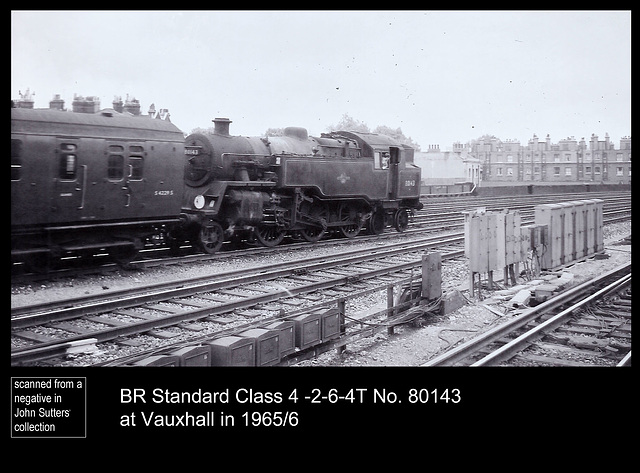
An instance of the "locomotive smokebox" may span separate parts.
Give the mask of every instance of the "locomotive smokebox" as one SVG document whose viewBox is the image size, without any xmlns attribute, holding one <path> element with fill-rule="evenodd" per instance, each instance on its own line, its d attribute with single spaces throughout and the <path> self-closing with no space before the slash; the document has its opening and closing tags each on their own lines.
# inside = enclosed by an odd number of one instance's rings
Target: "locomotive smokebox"
<svg viewBox="0 0 640 473">
<path fill-rule="evenodd" d="M 230 135 L 229 131 L 230 125 L 233 122 L 227 118 L 216 118 L 212 120 L 214 123 L 214 133 L 219 135 L 228 136 Z"/>
</svg>

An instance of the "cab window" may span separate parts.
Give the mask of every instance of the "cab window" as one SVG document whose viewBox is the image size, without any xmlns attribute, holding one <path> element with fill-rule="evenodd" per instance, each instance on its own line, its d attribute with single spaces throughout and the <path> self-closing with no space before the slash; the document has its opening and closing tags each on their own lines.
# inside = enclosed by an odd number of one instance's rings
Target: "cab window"
<svg viewBox="0 0 640 473">
<path fill-rule="evenodd" d="M 376 151 L 375 153 L 374 151 L 374 168 L 377 169 L 388 169 L 389 167 L 390 156 L 388 152 L 380 152 Z"/>
</svg>

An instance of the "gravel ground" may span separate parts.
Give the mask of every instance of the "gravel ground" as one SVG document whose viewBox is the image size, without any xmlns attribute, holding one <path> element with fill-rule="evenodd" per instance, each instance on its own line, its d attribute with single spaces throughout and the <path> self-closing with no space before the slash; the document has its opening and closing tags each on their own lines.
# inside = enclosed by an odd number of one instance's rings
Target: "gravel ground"
<svg viewBox="0 0 640 473">
<path fill-rule="evenodd" d="M 299 261 L 311 257 L 318 256 L 323 252 L 329 254 L 386 245 L 386 240 L 379 240 L 372 242 L 343 240 L 332 245 L 317 247 L 311 245 L 307 248 L 288 249 L 283 245 L 279 251 L 258 256 L 239 256 L 224 258 L 213 263 L 208 262 L 152 267 L 142 270 L 118 270 L 102 275 L 72 277 L 44 283 L 26 284 L 12 284 L 11 295 L 11 306 L 16 307 L 57 300 L 62 300 L 129 288 L 129 287 L 204 276 L 247 268 L 263 266 L 290 261 Z M 407 242 L 412 238 L 407 236 Z"/>
<path fill-rule="evenodd" d="M 307 366 L 417 366 L 455 345 L 504 321 L 509 314 L 500 316 L 481 305 L 469 303 L 454 312 L 422 321 L 420 325 L 396 326 L 394 335 L 389 335 L 384 331 L 349 345 L 340 356 L 332 350 L 300 365 Z M 152 268 L 141 271 L 118 271 L 105 275 L 80 277 L 34 285 L 12 285 L 11 303 L 13 307 L 45 301 L 70 298 L 110 291 L 151 282 L 169 281 L 238 269 L 246 266 L 265 265 L 292 259 L 301 260 L 307 255 L 317 255 L 317 249 L 288 251 L 284 249 L 272 255 L 259 257 L 259 261 L 251 257 L 230 258 L 216 263 L 215 268 L 209 263 Z M 576 264 L 568 270 L 575 275 L 576 284 L 631 260 L 631 245 L 612 245 L 617 241 L 631 234 L 631 222 L 606 225 L 603 230 L 607 259 L 592 259 Z M 457 290 L 467 296 L 468 274 L 467 262 L 462 260 L 442 264 L 442 292 Z M 386 307 L 386 294 L 378 293 L 369 297 L 348 301 L 347 315 Z M 343 245 L 338 244 L 324 249 L 327 253 L 346 251 Z M 382 240 L 372 245 L 385 245 Z"/>
</svg>

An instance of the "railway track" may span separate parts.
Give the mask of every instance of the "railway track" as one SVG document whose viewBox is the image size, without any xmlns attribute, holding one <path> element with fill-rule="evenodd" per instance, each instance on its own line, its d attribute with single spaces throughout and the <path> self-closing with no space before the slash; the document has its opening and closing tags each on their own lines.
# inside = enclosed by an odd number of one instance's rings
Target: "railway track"
<svg viewBox="0 0 640 473">
<path fill-rule="evenodd" d="M 413 268 L 421 265 L 419 256 L 426 250 L 454 244 L 444 255 L 443 260 L 462 255 L 461 243 L 465 240 L 462 232 L 448 234 L 446 238 L 438 237 L 399 242 L 398 236 L 410 237 L 412 231 L 401 234 L 390 233 L 384 250 L 360 250 L 313 258 L 302 262 L 273 265 L 249 271 L 236 271 L 190 280 L 179 280 L 131 291 L 112 291 L 99 297 L 88 297 L 29 307 L 12 308 L 12 364 L 25 364 L 44 359 L 53 359 L 78 351 L 85 351 L 97 345 L 112 342 L 112 345 L 137 344 L 133 339 L 146 337 L 155 342 L 177 339 L 187 332 L 212 338 L 235 328 L 252 326 L 257 317 L 277 318 L 283 309 L 287 311 L 302 304 L 318 304 L 327 298 L 322 293 L 334 298 L 339 295 L 354 297 L 371 291 L 372 286 L 404 281 Z M 139 342 L 141 352 L 154 343 Z M 415 228 L 415 234 L 425 233 L 425 228 Z M 275 252 L 278 248 L 264 248 L 264 252 Z M 228 256 L 225 251 L 211 258 Z M 614 213 L 627 212 L 627 220 L 629 210 L 613 210 Z M 612 217 L 605 212 L 605 223 Z M 140 265 L 154 265 L 143 260 Z M 354 241 L 342 239 L 346 244 Z"/>
<path fill-rule="evenodd" d="M 328 239 L 315 243 L 314 247 L 339 244 L 349 245 L 354 241 L 363 242 L 384 239 L 393 241 L 403 237 L 410 238 L 416 234 L 461 228 L 464 224 L 464 217 L 462 211 L 484 206 L 489 210 L 500 210 L 507 208 L 520 211 L 524 224 L 531 223 L 533 219 L 533 207 L 542 203 L 584 198 L 606 198 L 603 215 L 605 223 L 628 220 L 631 212 L 631 202 L 629 193 L 609 195 L 587 194 L 566 194 L 528 197 L 523 204 L 523 199 L 508 198 L 504 199 L 479 199 L 469 198 L 434 204 L 429 203 L 411 219 L 411 226 L 404 233 L 388 232 L 381 235 L 362 235 L 352 239 Z M 281 246 L 272 248 L 256 247 L 234 249 L 232 244 L 226 244 L 222 251 L 214 255 L 194 254 L 189 247 L 182 248 L 180 256 L 171 256 L 166 248 L 153 248 L 141 251 L 139 259 L 128 264 L 128 269 L 134 270 L 162 265 L 181 264 L 192 262 L 213 261 L 228 257 L 250 253 L 266 254 L 277 251 Z M 16 265 L 12 269 L 12 284 L 24 284 L 55 279 L 80 276 L 84 274 L 94 274 L 98 271 L 106 272 L 119 270 L 120 266 L 108 261 L 108 255 L 97 256 L 88 261 L 76 258 L 70 258 L 64 261 L 62 267 L 43 273 L 27 273 L 22 265 Z M 287 248 L 309 247 L 308 243 L 293 243 L 287 244 Z"/>
<path fill-rule="evenodd" d="M 631 352 L 631 263 L 628 263 L 560 294 L 554 298 L 529 309 L 507 322 L 488 331 L 432 359 L 422 366 L 585 366 L 630 366 Z"/>
<path fill-rule="evenodd" d="M 256 269 L 235 271 L 206 277 L 159 284 L 134 290 L 116 291 L 96 297 L 87 297 L 12 309 L 12 364 L 24 364 L 90 349 L 96 345 L 114 341 L 118 344 L 136 344 L 135 337 L 150 337 L 157 340 L 185 337 L 185 333 L 200 334 L 209 329 L 207 337 L 214 338 L 216 333 L 224 333 L 228 327 L 245 327 L 258 320 L 277 319 L 284 307 L 299 307 L 303 304 L 313 305 L 339 294 L 351 297 L 379 288 L 383 284 L 405 280 L 421 262 L 421 256 L 425 250 L 437 248 L 444 253 L 443 258 L 452 258 L 463 255 L 463 236 L 455 235 L 450 237 L 431 237 L 418 242 L 392 244 L 378 249 L 360 250 Z"/>
</svg>

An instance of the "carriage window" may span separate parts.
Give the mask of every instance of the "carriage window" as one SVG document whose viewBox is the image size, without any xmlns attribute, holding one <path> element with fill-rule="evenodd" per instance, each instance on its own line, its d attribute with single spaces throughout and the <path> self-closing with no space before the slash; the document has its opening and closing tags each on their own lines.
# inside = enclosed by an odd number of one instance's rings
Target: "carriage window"
<svg viewBox="0 0 640 473">
<path fill-rule="evenodd" d="M 124 156 L 117 154 L 109 154 L 108 161 L 108 179 L 113 180 L 121 180 L 124 175 L 123 168 L 124 170 Z"/>
<path fill-rule="evenodd" d="M 143 177 L 143 158 L 140 156 L 129 156 L 130 172 L 130 176 L 129 176 L 131 180 L 141 180 Z"/>
<path fill-rule="evenodd" d="M 11 181 L 20 180 L 21 176 L 22 158 L 21 160 L 22 152 L 22 141 L 17 139 L 11 139 Z"/>
<path fill-rule="evenodd" d="M 60 159 L 60 163 L 59 174 L 60 178 L 64 180 L 75 180 L 76 176 L 76 155 L 72 154 L 63 154 Z"/>
<path fill-rule="evenodd" d="M 65 180 L 75 180 L 77 172 L 77 157 L 75 153 L 77 146 L 71 143 L 62 143 L 60 147 L 61 151 L 59 166 L 59 178 Z"/>
<path fill-rule="evenodd" d="M 144 147 L 140 145 L 129 145 L 129 179 L 134 180 L 143 180 L 143 166 L 144 162 L 143 159 Z"/>
</svg>

